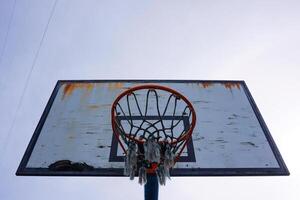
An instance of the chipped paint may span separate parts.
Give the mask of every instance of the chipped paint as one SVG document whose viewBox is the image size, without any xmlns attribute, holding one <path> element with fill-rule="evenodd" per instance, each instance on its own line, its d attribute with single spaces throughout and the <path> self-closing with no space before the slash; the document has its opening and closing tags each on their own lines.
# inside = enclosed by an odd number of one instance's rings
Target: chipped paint
<svg viewBox="0 0 300 200">
<path fill-rule="evenodd" d="M 96 132 L 87 131 L 86 134 L 96 134 Z"/>
<path fill-rule="evenodd" d="M 251 142 L 240 142 L 240 144 L 244 145 L 248 145 L 254 147 L 258 147 L 255 143 Z"/>
<path fill-rule="evenodd" d="M 94 84 L 92 83 L 66 83 L 64 88 L 63 93 L 62 100 L 63 100 L 67 97 L 71 96 L 75 90 L 79 89 L 83 89 L 88 91 L 89 92 L 93 90 L 94 86 Z"/>
<path fill-rule="evenodd" d="M 222 143 L 227 143 L 229 142 L 222 139 L 217 139 L 214 141 Z"/>
</svg>

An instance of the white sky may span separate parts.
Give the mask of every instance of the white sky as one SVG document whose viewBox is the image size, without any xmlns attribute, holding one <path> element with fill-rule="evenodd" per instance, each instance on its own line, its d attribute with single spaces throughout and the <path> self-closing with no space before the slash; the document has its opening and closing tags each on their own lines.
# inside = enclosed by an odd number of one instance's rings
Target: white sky
<svg viewBox="0 0 300 200">
<path fill-rule="evenodd" d="M 143 188 L 135 182 L 131 182 L 126 178 L 104 178 L 92 177 L 88 178 L 60 177 L 16 177 L 14 174 L 55 84 L 58 79 L 237 79 L 245 80 L 291 173 L 290 177 L 205 177 L 175 178 L 160 190 L 160 199 L 242 199 L 246 200 L 261 199 L 300 199 L 300 162 L 299 158 L 300 122 L 299 90 L 300 86 L 300 2 L 296 0 L 276 1 L 277 0 L 227 1 L 101 1 L 97 0 L 75 1 L 58 0 L 53 11 L 54 0 L 0 0 L 0 161 L 0 200 L 21 199 L 84 199 L 143 199 Z"/>
</svg>

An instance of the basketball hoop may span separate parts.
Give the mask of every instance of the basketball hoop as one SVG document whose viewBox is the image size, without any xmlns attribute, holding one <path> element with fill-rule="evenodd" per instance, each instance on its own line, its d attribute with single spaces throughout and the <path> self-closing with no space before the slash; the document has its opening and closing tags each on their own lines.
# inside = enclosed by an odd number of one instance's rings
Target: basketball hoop
<svg viewBox="0 0 300 200">
<path fill-rule="evenodd" d="M 111 113 L 112 129 L 118 141 L 126 156 L 124 174 L 133 179 L 137 172 L 139 175 L 139 181 L 141 184 L 147 182 L 146 174 L 157 174 L 160 184 L 165 184 L 166 177 L 170 177 L 169 171 L 175 164 L 178 160 L 192 134 L 196 121 L 196 113 L 190 101 L 184 96 L 178 92 L 170 88 L 164 86 L 147 84 L 134 87 L 122 92 L 115 100 L 112 105 Z"/>
</svg>

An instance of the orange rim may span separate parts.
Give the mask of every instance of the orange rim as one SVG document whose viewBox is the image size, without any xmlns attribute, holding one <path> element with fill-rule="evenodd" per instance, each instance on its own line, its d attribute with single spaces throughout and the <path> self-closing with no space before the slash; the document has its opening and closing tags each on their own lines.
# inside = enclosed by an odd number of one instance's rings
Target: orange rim
<svg viewBox="0 0 300 200">
<path fill-rule="evenodd" d="M 196 113 L 194 108 L 190 101 L 184 96 L 175 90 L 172 89 L 168 87 L 159 85 L 151 84 L 144 84 L 146 85 L 141 85 L 133 87 L 121 93 L 115 100 L 112 105 L 111 114 L 111 120 L 113 132 L 115 135 L 125 154 L 126 154 L 126 150 L 121 142 L 119 138 L 119 134 L 116 127 L 116 115 L 115 110 L 118 103 L 123 97 L 138 90 L 149 89 L 156 89 L 166 91 L 170 93 L 174 94 L 182 99 L 188 106 L 191 111 L 192 117 L 192 119 L 189 130 L 175 141 L 174 141 L 169 144 L 174 144 L 179 142 L 183 140 L 186 140 L 185 144 L 184 144 L 179 153 L 177 157 L 178 158 L 181 153 L 186 145 L 188 140 L 193 132 L 196 122 Z M 124 134 L 128 139 L 132 140 L 137 143 L 142 144 L 145 142 L 143 141 L 132 137 L 128 135 L 130 134 Z"/>
</svg>

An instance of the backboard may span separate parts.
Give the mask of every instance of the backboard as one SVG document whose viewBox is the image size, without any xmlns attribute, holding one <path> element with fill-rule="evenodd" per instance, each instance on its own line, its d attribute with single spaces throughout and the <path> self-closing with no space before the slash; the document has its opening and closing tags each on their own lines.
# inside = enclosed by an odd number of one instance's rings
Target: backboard
<svg viewBox="0 0 300 200">
<path fill-rule="evenodd" d="M 112 131 L 111 120 L 111 106 L 117 96 L 129 88 L 143 84 L 157 84 L 171 88 L 181 93 L 192 103 L 197 115 L 196 125 L 192 136 L 178 161 L 171 172 L 171 176 L 231 176 L 254 175 L 289 175 L 288 170 L 244 81 L 223 81 L 169 80 L 77 80 L 73 81 L 58 81 L 24 155 L 16 174 L 20 175 L 55 176 L 123 176 L 124 159 L 123 152 Z M 66 168 L 52 168 L 56 164 L 69 162 L 70 166 Z M 181 124 L 185 128 L 186 123 Z"/>
</svg>

